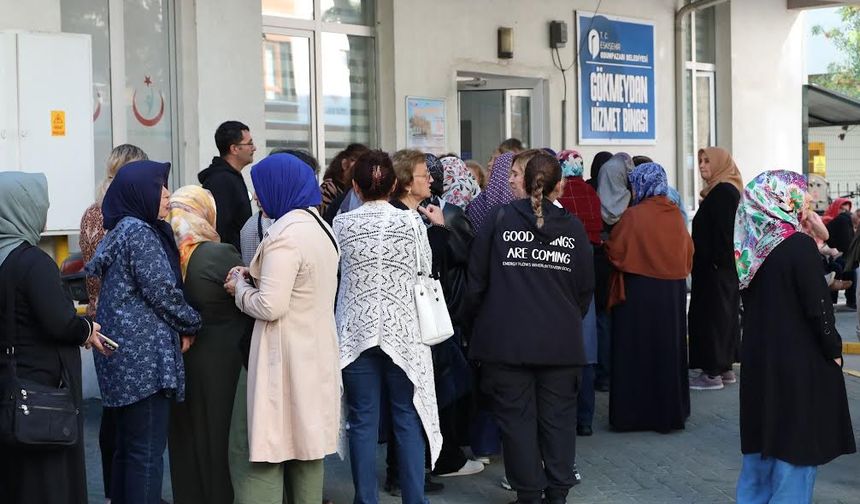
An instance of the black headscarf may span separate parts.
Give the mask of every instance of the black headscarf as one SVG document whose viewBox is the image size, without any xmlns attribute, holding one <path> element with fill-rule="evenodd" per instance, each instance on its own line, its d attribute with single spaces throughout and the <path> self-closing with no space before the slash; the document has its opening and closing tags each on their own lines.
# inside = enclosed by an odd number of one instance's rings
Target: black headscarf
<svg viewBox="0 0 860 504">
<path fill-rule="evenodd" d="M 598 183 L 598 176 L 603 164 L 611 158 L 613 154 L 606 151 L 600 151 L 594 157 L 590 169 L 590 177 L 587 182 L 596 190 Z"/>
<path fill-rule="evenodd" d="M 111 230 L 125 217 L 133 217 L 144 221 L 155 229 L 167 256 L 177 281 L 177 285 L 181 285 L 182 278 L 180 268 L 178 248 L 170 224 L 158 218 L 162 187 L 166 188 L 171 164 L 146 160 L 132 162 L 122 167 L 106 191 L 102 207 L 105 230 Z"/>
<path fill-rule="evenodd" d="M 437 200 L 444 192 L 443 187 L 444 171 L 444 167 L 439 159 L 433 154 L 426 153 L 425 156 L 426 164 L 428 171 L 432 177 L 433 181 L 431 184 L 431 193 Z"/>
</svg>

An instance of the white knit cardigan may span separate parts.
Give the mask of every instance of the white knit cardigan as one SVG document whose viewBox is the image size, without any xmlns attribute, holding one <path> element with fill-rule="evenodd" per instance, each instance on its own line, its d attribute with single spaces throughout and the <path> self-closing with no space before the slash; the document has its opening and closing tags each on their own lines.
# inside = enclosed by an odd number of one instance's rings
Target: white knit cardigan
<svg viewBox="0 0 860 504">
<path fill-rule="evenodd" d="M 417 212 L 397 209 L 385 201 L 366 202 L 357 209 L 334 218 L 333 230 L 341 249 L 341 281 L 337 298 L 336 319 L 339 341 L 341 370 L 349 365 L 364 351 L 378 345 L 409 378 L 415 389 L 413 403 L 421 420 L 430 445 L 432 461 L 434 465 L 440 453 L 442 441 L 439 425 L 431 351 L 421 340 L 413 291 L 417 276 L 416 243 L 412 222 L 417 220 L 420 241 L 419 248 L 425 270 L 432 264 L 432 255 L 425 227 Z"/>
</svg>

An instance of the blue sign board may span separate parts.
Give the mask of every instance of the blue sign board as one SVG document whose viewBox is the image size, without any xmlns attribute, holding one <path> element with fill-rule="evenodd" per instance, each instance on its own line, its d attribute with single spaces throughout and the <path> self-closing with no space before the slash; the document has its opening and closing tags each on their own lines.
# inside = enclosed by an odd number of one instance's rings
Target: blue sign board
<svg viewBox="0 0 860 504">
<path fill-rule="evenodd" d="M 655 105 L 656 89 L 654 57 L 655 51 L 655 31 L 653 22 L 578 11 L 576 16 L 577 34 L 579 101 L 579 144 L 656 144 L 656 109 Z"/>
</svg>

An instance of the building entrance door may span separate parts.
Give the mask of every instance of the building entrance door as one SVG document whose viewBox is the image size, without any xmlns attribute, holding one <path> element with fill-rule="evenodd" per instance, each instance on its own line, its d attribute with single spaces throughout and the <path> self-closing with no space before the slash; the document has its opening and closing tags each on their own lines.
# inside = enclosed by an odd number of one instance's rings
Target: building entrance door
<svg viewBox="0 0 860 504">
<path fill-rule="evenodd" d="M 463 159 L 474 159 L 484 165 L 501 142 L 511 137 L 520 139 L 526 148 L 539 147 L 548 145 L 547 127 L 545 125 L 547 115 L 544 109 L 544 81 L 539 79 L 518 78 L 472 75 L 458 75 L 460 130 L 460 153 Z"/>
</svg>

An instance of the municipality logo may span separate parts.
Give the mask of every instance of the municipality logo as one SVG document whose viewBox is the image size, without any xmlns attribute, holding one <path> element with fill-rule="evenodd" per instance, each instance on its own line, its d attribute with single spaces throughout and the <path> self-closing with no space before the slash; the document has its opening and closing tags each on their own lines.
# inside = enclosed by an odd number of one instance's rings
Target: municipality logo
<svg viewBox="0 0 860 504">
<path fill-rule="evenodd" d="M 596 59 L 598 57 L 600 50 L 600 38 L 599 34 L 596 29 L 591 29 L 588 34 L 588 50 L 591 55 L 592 59 Z"/>
</svg>

